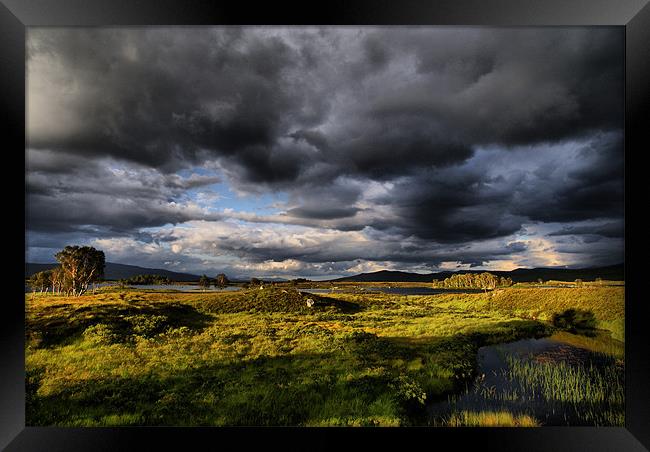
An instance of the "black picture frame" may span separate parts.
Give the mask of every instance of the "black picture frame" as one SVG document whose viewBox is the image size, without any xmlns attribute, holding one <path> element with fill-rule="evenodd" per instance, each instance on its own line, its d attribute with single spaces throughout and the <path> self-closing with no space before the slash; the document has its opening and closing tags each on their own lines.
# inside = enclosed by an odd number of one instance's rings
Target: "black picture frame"
<svg viewBox="0 0 650 452">
<path fill-rule="evenodd" d="M 650 7 L 647 0 L 400 0 L 341 0 L 293 5 L 287 2 L 231 2 L 175 0 L 0 0 L 0 98 L 4 157 L 19 155 L 25 139 L 25 29 L 30 26 L 171 25 L 209 25 L 232 24 L 257 25 L 451 25 L 494 26 L 613 25 L 625 27 L 626 40 L 625 149 L 626 409 L 625 428 L 547 427 L 532 429 L 489 428 L 327 429 L 272 428 L 85 428 L 25 427 L 24 346 L 24 306 L 21 302 L 23 272 L 16 264 L 7 280 L 11 289 L 3 301 L 0 347 L 2 360 L 0 384 L 0 447 L 10 451 L 39 450 L 136 450 L 146 444 L 146 450 L 187 448 L 198 441 L 204 441 L 208 448 L 229 448 L 227 440 L 234 440 L 237 448 L 246 448 L 261 440 L 267 445 L 275 441 L 285 449 L 338 448 L 361 443 L 367 448 L 385 445 L 411 447 L 419 440 L 432 447 L 448 443 L 455 449 L 471 446 L 506 451 L 578 450 L 593 451 L 641 451 L 650 449 L 650 356 L 644 347 L 650 335 L 644 327 L 643 304 L 647 302 L 641 294 L 643 268 L 631 265 L 631 258 L 643 259 L 639 231 L 633 232 L 632 216 L 637 205 L 644 206 L 643 152 L 650 148 L 647 133 L 650 78 Z M 14 181 L 6 191 L 17 205 L 12 211 L 14 215 L 24 209 Z M 20 222 L 14 220 L 16 230 L 6 229 L 11 242 L 19 244 L 25 232 L 17 230 Z M 25 245 L 15 253 L 25 259 Z M 4 169 L 20 178 L 19 170 Z"/>
</svg>

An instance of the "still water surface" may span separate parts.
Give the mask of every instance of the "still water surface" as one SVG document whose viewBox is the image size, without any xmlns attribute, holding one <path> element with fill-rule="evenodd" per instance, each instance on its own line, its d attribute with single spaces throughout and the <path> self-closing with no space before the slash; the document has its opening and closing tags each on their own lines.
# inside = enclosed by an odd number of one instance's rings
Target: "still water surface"
<svg viewBox="0 0 650 452">
<path fill-rule="evenodd" d="M 168 285 L 137 285 L 127 286 L 138 289 L 157 290 L 172 290 L 186 292 L 228 292 L 241 290 L 241 287 L 233 286 L 228 286 L 224 288 L 219 288 L 212 286 L 208 288 L 202 288 L 197 285 L 185 284 L 172 284 Z M 111 284 L 105 284 L 108 285 L 117 285 L 113 283 Z"/>
<path fill-rule="evenodd" d="M 623 397 L 623 360 L 604 353 L 596 352 L 565 342 L 562 338 L 570 339 L 570 333 L 539 339 L 527 339 L 479 348 L 477 357 L 478 377 L 461 392 L 450 396 L 445 400 L 428 403 L 428 412 L 430 420 L 435 423 L 454 412 L 469 411 L 473 412 L 500 411 L 530 415 L 545 425 L 616 425 L 624 414 Z M 588 397 L 566 396 L 570 390 L 592 394 Z M 575 387 L 567 388 L 568 381 L 576 381 Z M 614 345 L 619 341 L 609 338 L 604 338 Z M 576 374 L 584 378 L 575 378 Z"/>
</svg>

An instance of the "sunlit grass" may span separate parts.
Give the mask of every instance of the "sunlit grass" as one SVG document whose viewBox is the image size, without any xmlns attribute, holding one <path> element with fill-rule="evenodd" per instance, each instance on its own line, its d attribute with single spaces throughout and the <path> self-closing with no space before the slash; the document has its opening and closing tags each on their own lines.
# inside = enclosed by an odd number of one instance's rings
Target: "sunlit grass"
<svg viewBox="0 0 650 452">
<path fill-rule="evenodd" d="M 452 392 L 473 375 L 478 346 L 551 333 L 552 329 L 538 319 L 521 314 L 532 310 L 550 315 L 567 304 L 567 295 L 560 293 L 554 298 L 547 289 L 541 298 L 494 293 L 409 296 L 378 294 L 338 294 L 316 297 L 318 306 L 311 308 L 292 290 L 275 289 L 222 293 L 181 293 L 112 289 L 76 298 L 26 295 L 26 366 L 28 374 L 27 425 L 373 425 L 377 426 L 421 424 L 425 402 Z M 622 318 L 623 289 L 606 287 L 593 289 L 577 289 L 576 308 L 592 308 L 598 320 Z"/>
<path fill-rule="evenodd" d="M 442 423 L 442 425 L 452 427 L 536 427 L 541 424 L 534 418 L 526 414 L 515 414 L 505 411 L 482 411 L 478 412 L 468 411 L 454 412 L 449 418 Z"/>
</svg>

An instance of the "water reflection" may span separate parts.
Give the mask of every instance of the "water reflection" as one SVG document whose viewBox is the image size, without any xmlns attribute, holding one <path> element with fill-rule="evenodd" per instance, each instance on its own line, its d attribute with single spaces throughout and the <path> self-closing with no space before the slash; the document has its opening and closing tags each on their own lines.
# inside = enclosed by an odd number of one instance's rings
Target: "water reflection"
<svg viewBox="0 0 650 452">
<path fill-rule="evenodd" d="M 623 379 L 624 371 L 622 355 L 623 344 L 605 335 L 592 340 L 567 333 L 561 333 L 548 338 L 524 340 L 480 348 L 477 355 L 478 377 L 460 393 L 450 396 L 445 400 L 432 403 L 427 407 L 432 425 L 442 425 L 453 413 L 468 412 L 496 412 L 505 411 L 515 414 L 526 414 L 534 417 L 543 425 L 624 425 L 624 392 Z"/>
</svg>

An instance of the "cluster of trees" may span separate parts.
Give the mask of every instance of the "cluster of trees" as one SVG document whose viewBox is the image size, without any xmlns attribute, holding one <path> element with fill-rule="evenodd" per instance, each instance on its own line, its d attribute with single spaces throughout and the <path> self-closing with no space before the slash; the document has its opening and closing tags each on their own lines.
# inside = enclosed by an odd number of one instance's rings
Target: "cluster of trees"
<svg viewBox="0 0 650 452">
<path fill-rule="evenodd" d="M 216 287 L 222 288 L 227 286 L 230 282 L 226 275 L 220 272 L 214 279 L 210 278 L 206 275 L 201 275 L 198 282 L 199 286 L 205 288 L 209 288 L 212 284 Z"/>
<path fill-rule="evenodd" d="M 244 283 L 241 287 L 248 288 L 256 288 L 265 284 L 269 285 L 270 286 L 275 286 L 276 282 L 270 281 L 265 282 L 265 281 L 255 277 L 251 277 L 250 281 L 248 283 Z"/>
<path fill-rule="evenodd" d="M 143 275 L 138 275 L 125 279 L 121 279 L 117 282 L 123 286 L 128 284 L 131 285 L 165 285 L 172 284 L 172 280 L 169 278 L 164 276 L 153 274 L 147 274 Z"/>
<path fill-rule="evenodd" d="M 51 288 L 53 293 L 56 287 L 60 292 L 60 285 L 52 282 L 54 279 L 58 279 L 58 275 L 60 274 L 60 268 L 55 268 L 57 269 L 42 271 L 34 274 L 30 277 L 27 284 L 31 287 L 32 291 L 39 291 L 42 293 L 47 291 Z"/>
<path fill-rule="evenodd" d="M 260 286 L 264 284 L 264 281 L 259 279 L 260 278 L 252 277 L 248 283 L 244 283 L 243 286 L 245 288 L 253 288 L 257 286 Z M 271 283 L 272 285 L 274 284 L 272 283 Z"/>
<path fill-rule="evenodd" d="M 305 278 L 298 278 L 290 280 L 290 284 L 293 286 L 296 286 L 297 284 L 309 282 L 309 280 Z"/>
<path fill-rule="evenodd" d="M 500 277 L 487 272 L 478 273 L 455 274 L 450 277 L 443 280 L 433 280 L 433 287 L 438 288 L 466 288 L 481 289 L 485 290 L 492 289 L 499 287 L 511 286 L 513 283 L 512 279 L 508 277 Z"/>
<path fill-rule="evenodd" d="M 62 293 L 69 296 L 80 296 L 87 292 L 89 285 L 99 281 L 104 277 L 105 261 L 104 252 L 88 246 L 67 246 L 54 256 L 60 264 L 53 269 L 39 272 L 31 276 L 28 282 L 33 291 L 47 292 L 51 287 L 51 292 Z"/>
</svg>

